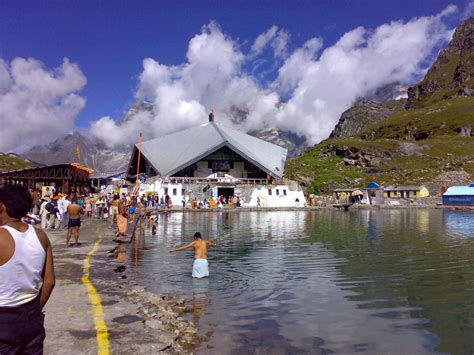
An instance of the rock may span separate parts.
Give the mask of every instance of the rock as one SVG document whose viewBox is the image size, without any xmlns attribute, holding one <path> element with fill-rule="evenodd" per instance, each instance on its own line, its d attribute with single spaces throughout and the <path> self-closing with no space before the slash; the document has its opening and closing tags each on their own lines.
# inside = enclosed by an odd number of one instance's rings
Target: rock
<svg viewBox="0 0 474 355">
<path fill-rule="evenodd" d="M 145 321 L 146 328 L 147 327 L 156 330 L 165 330 L 165 328 L 162 322 L 156 319 L 152 319 Z"/>
<path fill-rule="evenodd" d="M 330 138 L 341 137 L 354 137 L 375 123 L 401 112 L 405 109 L 406 99 L 402 99 L 400 100 L 393 100 L 382 103 L 378 103 L 370 101 L 366 101 L 355 105 L 341 114 L 339 121 L 330 135 Z"/>
<path fill-rule="evenodd" d="M 452 39 L 448 47 L 440 52 L 437 59 L 428 71 L 422 81 L 416 85 L 408 88 L 408 98 L 406 108 L 421 107 L 426 103 L 430 102 L 437 92 L 443 92 L 442 99 L 447 99 L 457 96 L 472 96 L 474 92 L 471 79 L 474 75 L 474 17 L 471 17 L 460 24 L 456 29 Z"/>
</svg>

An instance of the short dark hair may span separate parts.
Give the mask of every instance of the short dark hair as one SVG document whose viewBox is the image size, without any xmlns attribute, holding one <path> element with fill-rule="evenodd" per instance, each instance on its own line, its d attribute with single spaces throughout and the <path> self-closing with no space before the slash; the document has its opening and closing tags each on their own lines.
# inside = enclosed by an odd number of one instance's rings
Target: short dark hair
<svg viewBox="0 0 474 355">
<path fill-rule="evenodd" d="M 23 217 L 28 213 L 32 206 L 32 198 L 30 193 L 27 187 L 23 185 L 15 184 L 5 184 L 0 190 L 0 202 L 6 206 L 7 214 L 11 217 L 19 219 Z"/>
<path fill-rule="evenodd" d="M 202 238 L 201 233 L 200 232 L 196 232 L 194 235 L 194 238 L 198 239 Z"/>
</svg>

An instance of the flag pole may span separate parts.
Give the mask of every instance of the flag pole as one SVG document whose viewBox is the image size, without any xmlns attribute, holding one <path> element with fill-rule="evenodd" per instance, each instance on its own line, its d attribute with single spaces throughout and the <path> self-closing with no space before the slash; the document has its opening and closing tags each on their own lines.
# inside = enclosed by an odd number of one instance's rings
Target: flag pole
<svg viewBox="0 0 474 355">
<path fill-rule="evenodd" d="M 139 136 L 139 138 L 137 146 L 138 151 L 137 168 L 136 180 L 135 185 L 135 190 L 137 194 L 139 192 L 138 188 L 139 182 L 140 164 L 141 149 L 142 143 L 142 134 L 140 131 Z"/>
</svg>

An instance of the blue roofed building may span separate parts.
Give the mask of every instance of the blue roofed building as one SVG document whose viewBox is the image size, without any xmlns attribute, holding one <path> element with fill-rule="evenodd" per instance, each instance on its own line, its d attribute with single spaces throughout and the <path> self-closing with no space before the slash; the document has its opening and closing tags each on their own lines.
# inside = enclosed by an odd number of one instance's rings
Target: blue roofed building
<svg viewBox="0 0 474 355">
<path fill-rule="evenodd" d="M 447 189 L 447 190 L 443 195 L 442 200 L 444 205 L 453 205 L 470 206 L 474 206 L 474 183 L 472 183 L 468 186 L 453 186 Z"/>
</svg>

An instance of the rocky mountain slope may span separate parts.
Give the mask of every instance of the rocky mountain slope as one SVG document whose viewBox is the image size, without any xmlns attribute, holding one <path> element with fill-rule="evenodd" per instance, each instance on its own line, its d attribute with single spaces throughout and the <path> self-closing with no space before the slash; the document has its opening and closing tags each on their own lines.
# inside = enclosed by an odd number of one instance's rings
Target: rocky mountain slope
<svg viewBox="0 0 474 355">
<path fill-rule="evenodd" d="M 458 26 L 448 47 L 440 52 L 435 62 L 428 71 L 424 79 L 418 84 L 408 88 L 408 97 L 407 108 L 411 108 L 422 107 L 444 99 L 460 96 L 474 96 L 474 32 L 474 18 L 473 17 L 463 22 Z"/>
<path fill-rule="evenodd" d="M 114 172 L 126 169 L 130 157 L 131 147 L 124 146 L 111 149 L 99 141 L 87 137 L 80 133 L 76 132 L 59 138 L 52 142 L 43 146 L 34 147 L 20 156 L 39 166 L 59 164 L 75 162 L 79 162 L 100 172 Z M 76 149 L 78 145 L 80 148 L 80 161 L 76 155 Z"/>
<path fill-rule="evenodd" d="M 345 136 L 355 136 L 367 128 L 381 120 L 385 119 L 405 110 L 406 101 L 404 98 L 399 100 L 392 100 L 382 103 L 378 103 L 371 101 L 365 101 L 354 106 L 342 113 L 340 120 L 331 134 L 330 138 Z"/>
<path fill-rule="evenodd" d="M 455 184 L 465 184 L 474 179 L 474 97 L 470 96 L 474 90 L 472 56 L 472 32 L 474 17 L 465 21 L 458 27 L 448 48 L 440 53 L 438 58 L 420 83 L 408 89 L 407 109 L 403 111 L 403 101 L 399 101 L 391 113 L 386 107 L 394 102 L 380 104 L 364 102 L 356 105 L 344 113 L 329 139 L 306 150 L 301 156 L 288 162 L 285 171 L 285 176 L 299 181 L 308 187 L 309 192 L 328 192 L 335 187 L 362 186 L 373 180 L 381 184 L 428 184 L 433 193 L 439 192 L 440 186 L 447 186 Z M 471 53 L 466 52 L 466 48 L 471 48 Z"/>
</svg>

